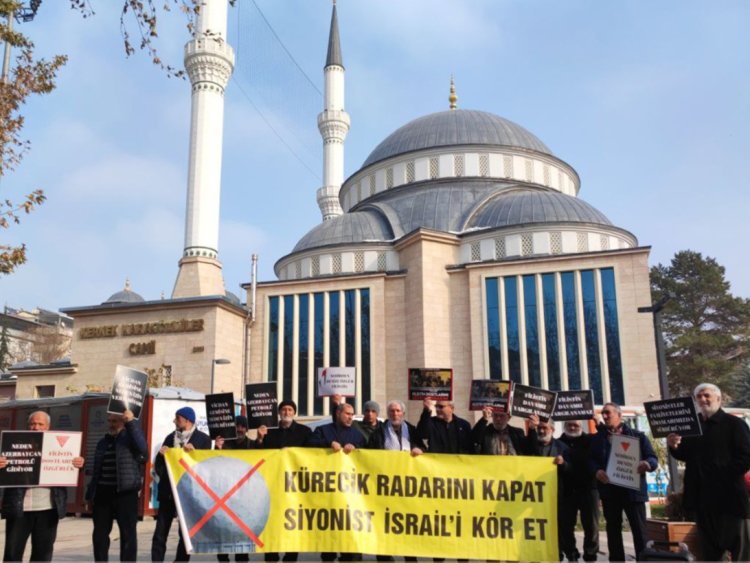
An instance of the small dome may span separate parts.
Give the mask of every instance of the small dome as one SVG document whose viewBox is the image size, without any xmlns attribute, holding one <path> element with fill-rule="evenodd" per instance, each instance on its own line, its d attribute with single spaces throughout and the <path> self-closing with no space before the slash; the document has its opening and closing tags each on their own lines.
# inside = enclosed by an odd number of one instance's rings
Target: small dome
<svg viewBox="0 0 750 563">
<path fill-rule="evenodd" d="M 448 110 L 417 118 L 398 129 L 387 137 L 372 151 L 363 164 L 362 169 L 374 163 L 394 156 L 419 150 L 448 146 L 469 145 L 489 145 L 521 148 L 551 155 L 550 149 L 539 139 L 520 125 L 490 113 L 473 110 Z"/>
<path fill-rule="evenodd" d="M 338 244 L 349 244 L 367 242 L 377 242 L 390 241 L 394 238 L 393 233 L 387 221 L 375 212 L 368 211 L 352 212 L 344 214 L 323 222 L 315 227 L 302 237 L 295 247 L 293 253 L 303 251 L 308 249 Z"/>
<path fill-rule="evenodd" d="M 145 301 L 142 296 L 132 291 L 129 279 L 126 280 L 124 289 L 111 295 L 103 304 L 128 303 L 139 303 Z"/>
<path fill-rule="evenodd" d="M 585 223 L 612 226 L 610 220 L 602 213 L 581 199 L 554 191 L 535 189 L 505 190 L 478 208 L 467 222 L 466 229 L 506 227 L 524 224 L 553 223 Z"/>
</svg>

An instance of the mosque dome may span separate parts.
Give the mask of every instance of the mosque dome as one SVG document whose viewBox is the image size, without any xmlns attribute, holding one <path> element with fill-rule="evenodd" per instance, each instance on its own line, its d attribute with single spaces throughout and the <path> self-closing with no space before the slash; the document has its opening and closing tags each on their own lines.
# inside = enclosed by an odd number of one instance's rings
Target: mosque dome
<svg viewBox="0 0 750 563">
<path fill-rule="evenodd" d="M 487 145 L 519 148 L 551 155 L 551 150 L 538 138 L 520 125 L 491 113 L 474 110 L 448 110 L 427 115 L 416 119 L 401 127 L 387 137 L 374 149 L 363 163 L 362 168 L 382 160 L 410 152 L 440 147 L 470 145 Z"/>
<path fill-rule="evenodd" d="M 548 223 L 583 223 L 609 226 L 613 225 L 605 215 L 581 199 L 554 191 L 535 188 L 521 188 L 502 191 L 475 210 L 466 225 L 466 229 L 491 228 Z"/>
<path fill-rule="evenodd" d="M 129 280 L 126 278 L 124 289 L 111 295 L 103 304 L 117 304 L 140 303 L 145 301 L 143 297 L 132 290 Z"/>
<path fill-rule="evenodd" d="M 293 253 L 299 252 L 313 248 L 341 244 L 352 244 L 378 241 L 391 241 L 394 237 L 390 225 L 380 214 L 372 211 L 363 211 L 344 214 L 319 224 L 302 237 L 295 247 Z"/>
</svg>

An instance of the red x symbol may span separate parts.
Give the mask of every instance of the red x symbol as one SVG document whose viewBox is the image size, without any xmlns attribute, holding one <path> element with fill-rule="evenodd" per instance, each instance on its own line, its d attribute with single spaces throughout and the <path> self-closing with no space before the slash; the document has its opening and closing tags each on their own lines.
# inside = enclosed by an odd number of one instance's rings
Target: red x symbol
<svg viewBox="0 0 750 563">
<path fill-rule="evenodd" d="M 225 503 L 254 473 L 265 461 L 262 459 L 221 498 L 216 495 L 199 475 L 181 458 L 179 462 L 186 471 L 216 503 L 189 531 L 189 536 L 192 538 L 219 509 L 224 510 L 227 514 L 237 525 L 258 547 L 262 548 L 264 544 L 239 518 Z"/>
</svg>

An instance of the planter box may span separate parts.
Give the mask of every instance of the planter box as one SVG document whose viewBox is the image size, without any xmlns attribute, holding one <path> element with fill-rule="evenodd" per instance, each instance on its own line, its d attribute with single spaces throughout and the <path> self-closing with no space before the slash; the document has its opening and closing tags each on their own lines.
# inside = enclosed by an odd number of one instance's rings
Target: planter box
<svg viewBox="0 0 750 563">
<path fill-rule="evenodd" d="M 646 528 L 648 539 L 656 541 L 673 542 L 680 542 L 685 543 L 696 560 L 701 560 L 700 545 L 698 536 L 697 525 L 693 522 L 683 522 L 652 519 L 647 519 Z"/>
</svg>

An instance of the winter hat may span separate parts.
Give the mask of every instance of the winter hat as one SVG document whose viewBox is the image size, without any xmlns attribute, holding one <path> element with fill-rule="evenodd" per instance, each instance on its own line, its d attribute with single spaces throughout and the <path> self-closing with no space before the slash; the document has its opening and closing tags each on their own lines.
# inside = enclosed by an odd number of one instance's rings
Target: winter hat
<svg viewBox="0 0 750 563">
<path fill-rule="evenodd" d="M 372 410 L 376 412 L 376 414 L 379 414 L 380 410 L 380 406 L 377 402 L 373 400 L 369 400 L 364 403 L 363 407 L 363 411 L 370 410 Z"/>
<path fill-rule="evenodd" d="M 180 416 L 194 424 L 197 416 L 196 415 L 194 409 L 188 406 L 186 406 L 181 408 L 176 411 L 176 416 Z"/>
<path fill-rule="evenodd" d="M 247 417 L 240 415 L 239 415 L 235 417 L 235 425 L 242 426 L 246 428 L 248 427 L 248 421 Z"/>
<path fill-rule="evenodd" d="M 296 414 L 297 412 L 297 407 L 296 403 L 292 400 L 283 400 L 279 403 L 278 408 L 279 412 L 283 406 L 291 406 Z"/>
</svg>

